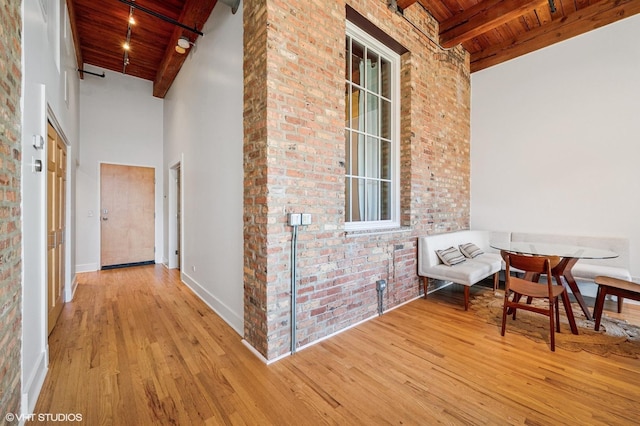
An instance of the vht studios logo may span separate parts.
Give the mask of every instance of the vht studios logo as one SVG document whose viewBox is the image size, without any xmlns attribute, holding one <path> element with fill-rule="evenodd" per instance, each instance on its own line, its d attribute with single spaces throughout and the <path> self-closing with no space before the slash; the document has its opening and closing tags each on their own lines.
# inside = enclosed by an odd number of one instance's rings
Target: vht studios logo
<svg viewBox="0 0 640 426">
<path fill-rule="evenodd" d="M 82 414 L 78 413 L 44 413 L 22 414 L 7 413 L 5 416 L 5 420 L 10 423 L 15 421 L 22 422 L 36 421 L 43 422 L 82 422 Z"/>
</svg>

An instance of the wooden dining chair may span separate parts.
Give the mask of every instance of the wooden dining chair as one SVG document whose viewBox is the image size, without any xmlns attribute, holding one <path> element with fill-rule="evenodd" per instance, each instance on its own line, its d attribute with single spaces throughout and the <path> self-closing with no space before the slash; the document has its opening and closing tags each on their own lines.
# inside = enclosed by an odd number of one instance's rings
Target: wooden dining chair
<svg viewBox="0 0 640 426">
<path fill-rule="evenodd" d="M 559 316 L 559 297 L 567 298 L 565 307 L 569 301 L 563 285 L 553 285 L 551 270 L 562 260 L 556 256 L 539 256 L 523 255 L 502 251 L 501 254 L 506 263 L 505 282 L 505 291 L 503 309 L 501 335 L 505 336 L 506 320 L 509 312 L 515 321 L 518 308 L 548 316 L 550 324 L 550 339 L 551 351 L 555 351 L 555 331 L 560 331 Z M 530 276 L 538 277 L 542 274 L 546 274 L 546 282 L 540 283 L 510 275 L 514 268 Z M 533 299 L 547 299 L 548 307 L 537 306 L 531 303 Z M 519 301 L 523 296 L 527 298 L 526 304 Z"/>
</svg>

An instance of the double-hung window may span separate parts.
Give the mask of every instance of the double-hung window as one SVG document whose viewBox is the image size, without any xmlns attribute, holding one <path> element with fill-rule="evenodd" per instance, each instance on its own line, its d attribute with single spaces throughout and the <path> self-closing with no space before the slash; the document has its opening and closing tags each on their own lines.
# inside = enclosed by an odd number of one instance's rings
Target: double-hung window
<svg viewBox="0 0 640 426">
<path fill-rule="evenodd" d="M 400 60 L 399 55 L 354 25 L 347 21 L 346 43 L 345 98 L 346 109 L 345 132 L 346 141 L 345 208 L 345 225 L 347 230 L 386 228 L 399 226 L 399 92 Z"/>
</svg>

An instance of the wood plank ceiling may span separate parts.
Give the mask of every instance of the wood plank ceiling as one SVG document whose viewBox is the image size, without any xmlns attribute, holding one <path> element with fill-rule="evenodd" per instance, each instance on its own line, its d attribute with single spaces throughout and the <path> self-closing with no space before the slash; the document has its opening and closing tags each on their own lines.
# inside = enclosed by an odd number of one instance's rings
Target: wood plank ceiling
<svg viewBox="0 0 640 426">
<path fill-rule="evenodd" d="M 420 6 L 429 11 L 439 23 L 440 44 L 447 48 L 460 44 L 470 53 L 472 73 L 598 28 L 635 14 L 640 13 L 640 0 L 397 0 L 397 4 L 401 9 Z M 556 11 L 551 8 L 552 3 Z"/>
<path fill-rule="evenodd" d="M 77 0 L 67 0 L 72 30 L 76 47 L 77 62 L 82 70 L 86 64 L 153 81 L 153 95 L 160 98 L 164 97 L 185 60 L 189 49 L 185 54 L 178 53 L 175 48 L 180 37 L 187 37 L 191 43 L 198 39 L 198 33 L 183 28 L 170 22 L 172 20 L 190 28 L 201 31 L 217 1 L 213 0 Z M 129 51 L 123 48 L 130 26 L 131 30 L 129 38 Z M 130 25 L 129 19 L 131 13 L 135 23 Z M 150 11 L 156 14 L 151 14 L 144 11 Z M 159 18 L 158 14 L 167 19 Z"/>
<path fill-rule="evenodd" d="M 388 0 L 390 6 L 397 5 L 399 13 L 412 7 L 423 7 L 439 22 L 439 38 L 441 46 L 452 47 L 461 44 L 470 53 L 472 73 L 603 26 L 640 12 L 640 0 Z M 165 96 L 188 54 L 178 54 L 175 49 L 178 39 L 183 36 L 196 43 L 198 34 L 143 11 L 150 11 L 193 29 L 201 30 L 218 0 L 67 0 L 79 67 L 83 69 L 85 64 L 118 72 L 153 81 L 153 95 L 161 98 Z M 126 53 L 122 46 L 127 38 L 130 13 L 136 22 L 130 26 L 130 48 Z"/>
</svg>

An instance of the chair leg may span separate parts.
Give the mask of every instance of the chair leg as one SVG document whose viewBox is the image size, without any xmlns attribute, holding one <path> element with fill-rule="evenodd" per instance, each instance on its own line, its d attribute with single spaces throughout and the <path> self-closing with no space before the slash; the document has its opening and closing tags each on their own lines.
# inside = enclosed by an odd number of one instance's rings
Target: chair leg
<svg viewBox="0 0 640 426">
<path fill-rule="evenodd" d="M 523 296 L 517 293 L 514 293 L 514 297 L 513 302 L 515 303 L 519 303 L 520 299 Z M 515 320 L 516 320 L 516 312 L 517 310 L 515 306 L 513 306 L 511 307 L 512 313 L 512 319 Z"/>
<path fill-rule="evenodd" d="M 555 317 L 554 308 L 554 302 L 550 300 L 549 304 L 550 312 L 549 319 L 550 317 L 550 341 L 551 351 L 555 351 L 555 330 L 554 321 Z"/>
<path fill-rule="evenodd" d="M 622 296 L 618 295 L 617 298 L 617 312 L 620 313 L 622 312 L 623 300 L 624 300 Z"/>
<path fill-rule="evenodd" d="M 594 317 L 595 323 L 594 330 L 599 331 L 600 324 L 603 311 L 606 294 L 606 290 L 603 285 L 599 285 L 597 293 L 595 305 L 594 310 Z"/>
<path fill-rule="evenodd" d="M 560 332 L 560 328 L 559 309 L 559 302 L 558 298 L 555 298 L 555 313 L 556 327 L 556 331 L 559 332 Z"/>
<path fill-rule="evenodd" d="M 501 330 L 501 335 L 504 336 L 505 334 L 506 322 L 508 307 L 508 303 L 507 305 L 508 299 L 508 294 L 505 292 L 504 300 L 503 305 L 502 321 Z"/>
<path fill-rule="evenodd" d="M 493 282 L 494 292 L 498 289 L 499 285 L 499 272 L 495 272 Z"/>
</svg>

